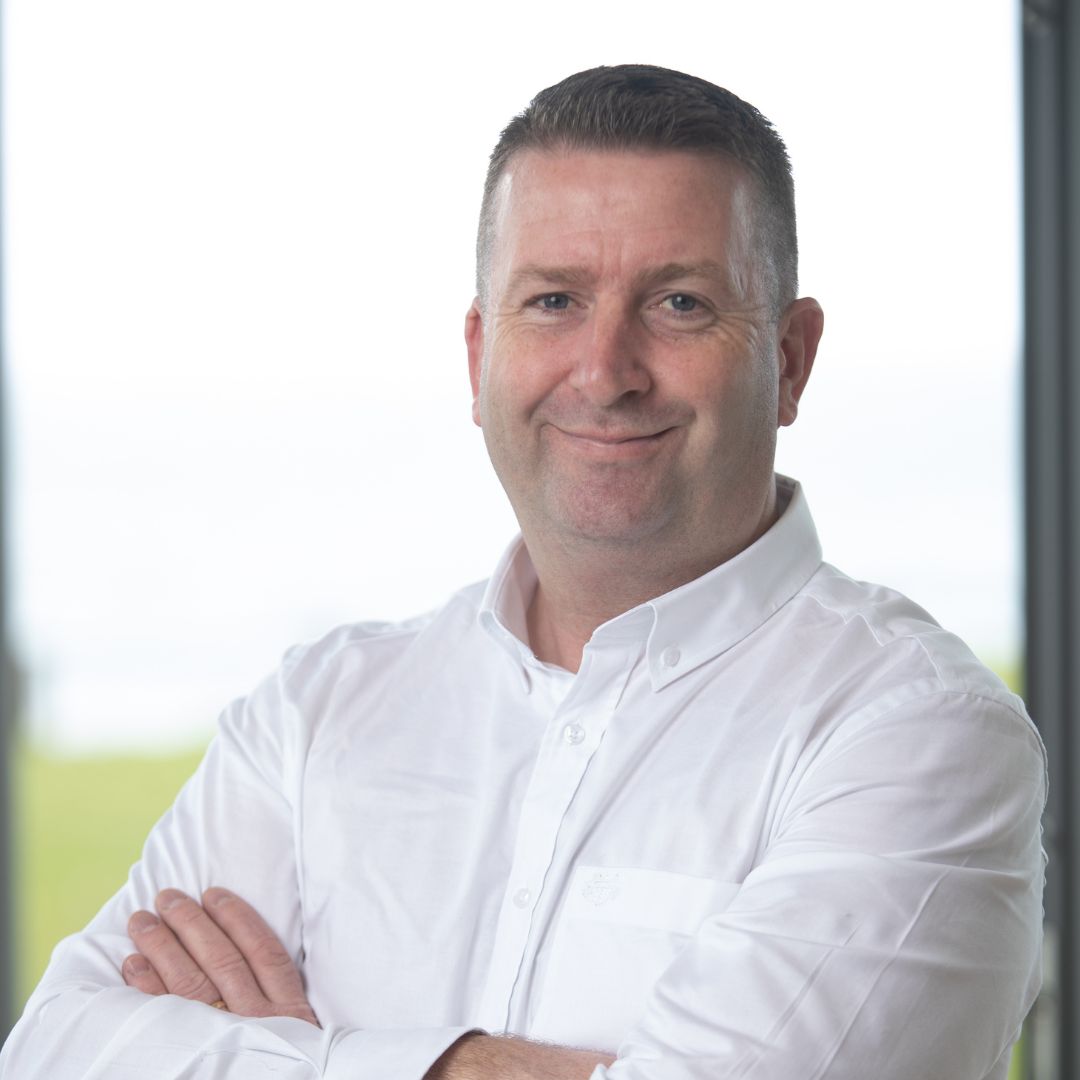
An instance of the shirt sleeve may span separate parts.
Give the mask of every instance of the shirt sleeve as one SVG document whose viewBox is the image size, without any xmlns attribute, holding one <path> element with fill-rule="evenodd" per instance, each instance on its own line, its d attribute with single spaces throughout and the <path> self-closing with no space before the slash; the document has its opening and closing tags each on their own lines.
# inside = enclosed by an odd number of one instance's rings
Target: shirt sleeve
<svg viewBox="0 0 1080 1080">
<path fill-rule="evenodd" d="M 236 1080 L 272 1076 L 290 1080 L 324 1077 L 336 1080 L 418 1080 L 451 1043 L 469 1028 L 373 1031 L 331 1026 L 321 1029 L 295 1018 L 246 1019 L 171 995 L 152 997 L 124 985 L 119 965 L 134 949 L 125 929 L 129 916 L 138 908 L 152 909 L 157 892 L 170 885 L 197 897 L 211 885 L 222 885 L 253 901 L 302 969 L 303 949 L 300 871 L 295 848 L 297 760 L 302 753 L 300 727 L 290 727 L 288 697 L 283 690 L 289 667 L 288 659 L 280 672 L 223 714 L 218 732 L 198 770 L 154 829 L 128 880 L 85 929 L 58 944 L 45 974 L 0 1054 L 1 1080 L 87 1080 L 107 1077 L 158 1080 L 196 1076 Z"/>
<path fill-rule="evenodd" d="M 762 857 L 725 909 L 710 916 L 652 989 L 643 1013 L 619 1048 L 616 1064 L 595 1070 L 591 1080 L 866 1080 L 978 1080 L 1004 1078 L 1009 1049 L 1038 990 L 1044 866 L 1039 823 L 1046 796 L 1045 753 L 1029 720 L 997 699 L 944 691 L 861 722 L 857 717 L 832 734 L 779 797 L 778 824 Z"/>
</svg>

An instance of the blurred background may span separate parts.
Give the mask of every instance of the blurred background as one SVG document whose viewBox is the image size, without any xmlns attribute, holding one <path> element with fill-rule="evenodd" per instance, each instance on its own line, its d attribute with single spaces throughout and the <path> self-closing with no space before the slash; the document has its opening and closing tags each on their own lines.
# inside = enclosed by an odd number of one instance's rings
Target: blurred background
<svg viewBox="0 0 1080 1080">
<path fill-rule="evenodd" d="M 516 526 L 471 421 L 461 323 L 472 294 L 474 227 L 487 155 L 502 126 L 539 89 L 582 67 L 636 60 L 680 68 L 727 86 L 772 118 L 793 157 L 800 223 L 802 291 L 824 304 L 827 332 L 797 426 L 781 433 L 779 468 L 803 481 L 830 562 L 908 592 L 1016 687 L 1021 667 L 1021 270 L 1020 17 L 1016 0 L 911 0 L 907 3 L 691 0 L 670 8 L 624 0 L 563 8 L 488 4 L 364 6 L 342 0 L 7 0 L 3 5 L 3 221 L 8 620 L 17 696 L 12 746 L 15 1008 L 20 1008 L 57 938 L 79 928 L 120 884 L 149 826 L 193 767 L 223 704 L 248 690 L 290 644 L 352 619 L 414 615 L 489 572 Z"/>
</svg>

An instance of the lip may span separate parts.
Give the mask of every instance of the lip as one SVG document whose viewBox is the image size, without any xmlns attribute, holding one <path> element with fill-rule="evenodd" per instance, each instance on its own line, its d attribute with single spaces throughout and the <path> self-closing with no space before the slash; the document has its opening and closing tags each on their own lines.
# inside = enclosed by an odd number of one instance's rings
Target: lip
<svg viewBox="0 0 1080 1080">
<path fill-rule="evenodd" d="M 640 433 L 636 432 L 595 432 L 566 430 L 553 425 L 554 430 L 579 452 L 603 459 L 614 460 L 632 459 L 647 456 L 659 448 L 676 429 L 672 426 L 655 432 Z"/>
<path fill-rule="evenodd" d="M 662 429 L 661 431 L 645 433 L 631 433 L 623 434 L 599 433 L 564 431 L 570 437 L 607 445 L 628 442 L 633 442 L 657 438 L 669 429 Z"/>
</svg>

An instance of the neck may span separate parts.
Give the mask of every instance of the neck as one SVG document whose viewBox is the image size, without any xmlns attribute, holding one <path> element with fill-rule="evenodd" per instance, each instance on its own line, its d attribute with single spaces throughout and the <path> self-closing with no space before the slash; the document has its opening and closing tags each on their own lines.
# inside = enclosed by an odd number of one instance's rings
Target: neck
<svg viewBox="0 0 1080 1080">
<path fill-rule="evenodd" d="M 727 545 L 697 551 L 687 545 L 616 545 L 591 542 L 567 544 L 562 537 L 523 529 L 527 547 L 538 576 L 538 586 L 526 613 L 530 648 L 539 659 L 576 673 L 580 666 L 583 649 L 598 626 L 635 607 L 694 580 L 736 555 L 762 536 L 777 519 L 775 493 L 772 489 L 761 514 Z"/>
</svg>

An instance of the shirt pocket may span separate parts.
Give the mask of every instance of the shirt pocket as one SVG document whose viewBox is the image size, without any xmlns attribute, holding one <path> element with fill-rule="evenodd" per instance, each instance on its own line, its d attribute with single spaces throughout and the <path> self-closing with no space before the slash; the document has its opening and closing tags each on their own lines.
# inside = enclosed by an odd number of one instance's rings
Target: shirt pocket
<svg viewBox="0 0 1080 1080">
<path fill-rule="evenodd" d="M 562 911 L 559 915 L 542 984 L 541 997 L 529 1032 L 533 1037 L 566 1045 L 613 1051 L 642 1012 L 650 990 L 666 968 L 709 916 L 724 909 L 740 885 L 661 870 L 580 866 L 574 870 Z"/>
</svg>

